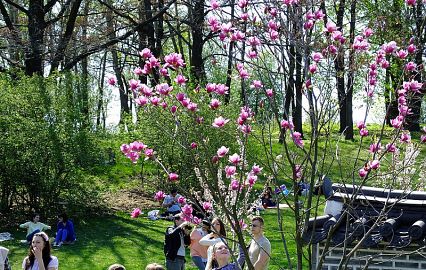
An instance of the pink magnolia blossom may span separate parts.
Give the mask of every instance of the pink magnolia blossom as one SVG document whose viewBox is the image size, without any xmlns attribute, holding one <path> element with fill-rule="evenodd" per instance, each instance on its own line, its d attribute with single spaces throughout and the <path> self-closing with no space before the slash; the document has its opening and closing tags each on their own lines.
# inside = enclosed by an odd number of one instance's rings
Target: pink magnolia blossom
<svg viewBox="0 0 426 270">
<path fill-rule="evenodd" d="M 168 77 L 171 75 L 169 74 L 167 69 L 163 67 L 163 68 L 160 69 L 159 72 L 162 77 Z"/>
<path fill-rule="evenodd" d="M 421 135 L 420 140 L 421 143 L 426 143 L 426 135 Z"/>
<path fill-rule="evenodd" d="M 365 128 L 363 128 L 359 130 L 359 133 L 361 137 L 365 137 L 369 135 L 369 131 Z"/>
<path fill-rule="evenodd" d="M 308 20 L 304 23 L 303 27 L 305 27 L 303 28 L 307 30 L 313 28 L 314 24 L 314 21 L 312 20 Z"/>
<path fill-rule="evenodd" d="M 244 124 L 240 126 L 240 129 L 242 133 L 246 134 L 250 134 L 252 130 L 251 126 L 246 124 Z"/>
<path fill-rule="evenodd" d="M 296 131 L 292 133 L 291 136 L 294 142 L 298 147 L 303 148 L 304 146 L 304 142 L 302 140 L 301 133 L 300 133 Z"/>
<path fill-rule="evenodd" d="M 221 116 L 220 116 L 216 118 L 215 118 L 213 123 L 212 126 L 216 128 L 220 128 L 224 126 L 225 124 L 229 122 L 229 119 L 226 119 Z"/>
<path fill-rule="evenodd" d="M 185 94 L 183 93 L 177 93 L 176 95 L 176 99 L 180 102 L 182 102 L 185 98 Z"/>
<path fill-rule="evenodd" d="M 145 84 L 140 84 L 139 87 L 139 92 L 143 94 L 144 96 L 148 97 L 152 95 L 153 93 L 153 89 L 148 86 Z"/>
<path fill-rule="evenodd" d="M 149 148 L 146 148 L 144 151 L 145 156 L 148 158 L 150 158 L 154 156 L 154 150 Z"/>
<path fill-rule="evenodd" d="M 380 166 L 380 161 L 378 160 L 374 160 L 369 163 L 371 164 L 369 164 L 371 169 L 375 170 L 379 168 Z"/>
<path fill-rule="evenodd" d="M 258 38 L 254 36 L 250 37 L 249 37 L 247 41 L 250 46 L 255 47 L 260 45 L 261 43 L 259 39 L 260 38 Z"/>
<path fill-rule="evenodd" d="M 415 71 L 417 67 L 417 65 L 413 62 L 409 62 L 405 65 L 405 69 L 408 71 Z"/>
<path fill-rule="evenodd" d="M 342 32 L 340 31 L 333 31 L 331 37 L 332 35 L 332 39 L 336 41 L 339 41 L 342 45 L 345 41 L 345 39 Z"/>
<path fill-rule="evenodd" d="M 397 48 L 397 45 L 395 41 L 389 41 L 391 42 L 382 45 L 382 49 L 384 50 L 386 54 L 390 54 L 394 52 Z"/>
<path fill-rule="evenodd" d="M 223 95 L 228 94 L 229 87 L 228 87 L 224 84 L 217 84 L 215 88 L 215 93 L 219 95 Z"/>
<path fill-rule="evenodd" d="M 263 86 L 262 82 L 258 80 L 254 80 L 251 85 L 250 88 L 255 89 L 260 89 L 262 86 L 263 88 Z"/>
<path fill-rule="evenodd" d="M 255 175 L 259 175 L 260 173 L 263 169 L 263 168 L 255 164 L 252 166 L 251 173 Z"/>
<path fill-rule="evenodd" d="M 220 7 L 219 3 L 215 0 L 211 0 L 210 2 L 210 6 L 212 10 L 215 10 L 219 8 Z"/>
<path fill-rule="evenodd" d="M 148 98 L 144 96 L 141 96 L 141 97 L 134 99 L 135 103 L 139 106 L 143 106 L 147 104 L 148 102 Z"/>
<path fill-rule="evenodd" d="M 186 204 L 182 207 L 181 211 L 182 209 L 182 213 L 188 216 L 192 215 L 193 209 L 191 205 L 187 204 Z"/>
<path fill-rule="evenodd" d="M 140 209 L 139 208 L 135 208 L 132 212 L 131 214 L 131 218 L 136 218 L 142 213 Z"/>
<path fill-rule="evenodd" d="M 143 70 L 139 67 L 136 67 L 133 71 L 133 73 L 137 76 L 141 76 L 143 74 Z"/>
<path fill-rule="evenodd" d="M 359 175 L 361 178 L 365 178 L 368 173 L 368 170 L 365 168 L 361 168 L 359 171 Z"/>
<path fill-rule="evenodd" d="M 139 152 L 145 149 L 146 147 L 146 145 L 142 144 L 144 143 L 137 141 L 135 141 L 131 143 L 130 142 L 129 146 L 131 150 L 132 151 Z"/>
<path fill-rule="evenodd" d="M 202 206 L 205 211 L 211 211 L 212 209 L 212 203 L 208 202 L 203 202 Z"/>
<path fill-rule="evenodd" d="M 177 181 L 178 179 L 179 181 L 179 175 L 175 173 L 169 173 L 168 176 L 169 180 L 173 182 Z"/>
<path fill-rule="evenodd" d="M 226 166 L 225 168 L 226 178 L 231 178 L 236 172 L 236 167 L 234 166 Z"/>
<path fill-rule="evenodd" d="M 371 28 L 367 28 L 365 29 L 364 29 L 363 33 L 364 37 L 368 38 L 369 37 L 373 35 L 373 30 Z"/>
<path fill-rule="evenodd" d="M 367 128 L 366 127 L 364 121 L 358 121 L 360 122 L 356 123 L 356 127 L 359 129 Z"/>
<path fill-rule="evenodd" d="M 107 79 L 107 83 L 112 86 L 115 86 L 117 82 L 117 79 L 115 75 L 109 75 Z"/>
<path fill-rule="evenodd" d="M 258 177 L 256 176 L 258 175 L 251 174 L 249 173 L 247 177 L 247 181 L 250 187 L 254 187 L 253 186 L 256 182 Z"/>
<path fill-rule="evenodd" d="M 193 216 L 192 221 L 193 224 L 199 225 L 202 221 L 203 220 L 195 216 Z"/>
<path fill-rule="evenodd" d="M 164 59 L 166 63 L 174 67 L 174 68 L 178 68 L 186 66 L 182 58 L 182 55 L 177 53 L 172 53 L 170 54 L 165 56 Z"/>
<path fill-rule="evenodd" d="M 283 128 L 285 130 L 290 129 L 291 131 L 294 127 L 294 126 L 291 120 L 282 120 L 280 123 L 281 128 Z"/>
<path fill-rule="evenodd" d="M 409 6 L 410 6 L 414 7 L 416 3 L 416 0 L 405 0 L 405 3 Z"/>
<path fill-rule="evenodd" d="M 229 162 L 235 165 L 238 165 L 240 163 L 241 159 L 241 157 L 236 153 L 232 154 L 234 155 L 229 156 Z"/>
<path fill-rule="evenodd" d="M 190 146 L 192 150 L 193 149 L 195 149 L 199 146 L 198 145 L 196 142 L 192 142 Z"/>
<path fill-rule="evenodd" d="M 335 46 L 331 44 L 332 45 L 329 45 L 327 49 L 330 54 L 335 54 L 337 53 L 337 49 L 336 46 Z"/>
<path fill-rule="evenodd" d="M 250 78 L 250 75 L 246 69 L 242 68 L 238 70 L 239 72 L 239 74 L 240 78 L 244 79 L 242 80 Z"/>
<path fill-rule="evenodd" d="M 180 196 L 177 200 L 178 203 L 181 204 L 186 204 L 186 198 L 182 196 Z"/>
<path fill-rule="evenodd" d="M 223 23 L 221 26 L 221 31 L 226 34 L 228 34 L 232 29 L 232 23 L 230 22 L 226 23 Z"/>
<path fill-rule="evenodd" d="M 279 23 L 278 23 L 274 20 L 270 20 L 268 23 L 268 28 L 275 31 L 278 31 L 279 25 L 280 27 Z"/>
<path fill-rule="evenodd" d="M 131 89 L 131 90 L 135 90 L 139 87 L 140 81 L 138 80 L 132 79 L 129 81 L 129 85 Z"/>
<path fill-rule="evenodd" d="M 374 143 L 370 145 L 369 150 L 370 153 L 374 153 L 379 151 L 381 147 L 381 143 Z"/>
<path fill-rule="evenodd" d="M 396 129 L 400 129 L 402 127 L 403 121 L 403 117 L 399 116 L 394 119 L 391 119 L 390 122 L 392 126 Z"/>
<path fill-rule="evenodd" d="M 190 102 L 186 107 L 189 111 L 194 112 L 198 111 L 198 104 L 194 103 L 195 102 Z"/>
<path fill-rule="evenodd" d="M 393 143 L 388 143 L 385 148 L 386 148 L 386 152 L 394 153 L 397 149 L 395 144 Z"/>
<path fill-rule="evenodd" d="M 278 39 L 279 37 L 279 32 L 274 30 L 271 30 L 271 28 L 268 32 L 270 39 L 273 40 L 273 41 Z"/>
<path fill-rule="evenodd" d="M 423 84 L 415 80 L 412 80 L 408 82 L 403 82 L 403 87 L 405 90 L 414 92 L 421 93 L 420 89 L 421 89 Z"/>
<path fill-rule="evenodd" d="M 229 148 L 224 147 L 226 146 L 221 146 L 217 151 L 217 156 L 220 158 L 224 157 L 226 154 L 227 156 L 227 154 L 229 150 Z"/>
<path fill-rule="evenodd" d="M 120 147 L 121 152 L 124 154 L 126 154 L 130 152 L 131 150 L 130 146 L 127 144 L 122 144 Z"/>
<path fill-rule="evenodd" d="M 160 67 L 160 62 L 156 57 L 152 56 L 148 59 L 148 62 L 151 68 L 158 67 Z"/>
<path fill-rule="evenodd" d="M 398 50 L 400 51 L 396 52 L 396 56 L 401 59 L 405 59 L 408 55 L 408 52 L 404 50 Z"/>
<path fill-rule="evenodd" d="M 323 55 L 319 52 L 314 52 L 313 54 L 312 52 L 312 57 L 313 61 L 318 62 L 322 60 L 323 59 Z"/>
<path fill-rule="evenodd" d="M 240 185 L 238 181 L 234 179 L 232 180 L 230 185 L 232 190 L 234 190 L 234 191 L 239 189 L 240 187 Z"/>
<path fill-rule="evenodd" d="M 307 20 L 310 20 L 315 19 L 315 14 L 309 11 L 308 11 L 305 16 Z"/>
<path fill-rule="evenodd" d="M 162 201 L 166 196 L 166 195 L 163 191 L 159 191 L 154 195 L 154 199 L 157 201 Z"/>
<path fill-rule="evenodd" d="M 414 54 L 412 53 L 416 52 L 417 49 L 415 45 L 414 44 L 410 44 L 407 48 L 407 52 L 411 54 Z"/>
<path fill-rule="evenodd" d="M 214 109 L 220 108 L 218 107 L 222 104 L 221 103 L 218 99 L 213 99 L 210 101 L 210 105 L 209 105 L 211 109 L 216 110 Z"/>
<path fill-rule="evenodd" d="M 321 9 L 320 9 L 316 11 L 315 12 L 315 19 L 317 20 L 321 20 L 323 19 L 325 15 Z"/>
<path fill-rule="evenodd" d="M 215 17 L 209 17 L 208 19 L 208 23 L 210 27 L 210 29 L 212 32 L 216 32 L 220 31 L 220 25 L 218 19 Z"/>
<path fill-rule="evenodd" d="M 147 59 L 148 59 L 153 56 L 152 53 L 149 48 L 145 48 L 140 52 L 139 53 L 139 54 L 142 58 Z"/>
<path fill-rule="evenodd" d="M 158 106 L 160 104 L 161 100 L 161 98 L 154 96 L 150 98 L 150 101 L 153 106 Z"/>
<path fill-rule="evenodd" d="M 175 114 L 177 110 L 177 106 L 174 105 L 170 107 L 170 112 L 173 114 Z"/>
<path fill-rule="evenodd" d="M 407 143 L 411 142 L 411 136 L 409 132 L 405 132 L 401 134 L 400 138 L 400 142 L 403 143 Z"/>
<path fill-rule="evenodd" d="M 384 59 L 381 63 L 381 67 L 385 69 L 387 69 L 390 65 L 389 61 L 385 60 Z"/>
<path fill-rule="evenodd" d="M 243 13 L 240 15 L 240 19 L 243 21 L 248 21 L 249 17 L 249 14 L 247 13 Z"/>
<path fill-rule="evenodd" d="M 273 98 L 274 93 L 272 89 L 266 89 L 265 91 L 267 96 L 271 98 L 272 96 Z"/>
<path fill-rule="evenodd" d="M 314 63 L 310 65 L 309 67 L 309 71 L 312 75 L 313 74 L 317 71 L 317 65 Z"/>
<path fill-rule="evenodd" d="M 167 96 L 173 89 L 173 87 L 168 85 L 167 83 L 163 83 L 156 85 L 156 87 L 155 88 L 157 92 L 161 95 Z"/>
<path fill-rule="evenodd" d="M 187 80 L 182 74 L 179 74 L 175 79 L 174 81 L 178 84 L 181 85 L 185 85 Z"/>
</svg>

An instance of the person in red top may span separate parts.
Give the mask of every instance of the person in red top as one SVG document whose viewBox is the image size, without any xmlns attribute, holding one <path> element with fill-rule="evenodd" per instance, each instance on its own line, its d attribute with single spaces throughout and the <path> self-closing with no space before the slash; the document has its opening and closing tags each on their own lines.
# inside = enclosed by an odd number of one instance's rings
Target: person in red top
<svg viewBox="0 0 426 270">
<path fill-rule="evenodd" d="M 190 248 L 190 253 L 192 260 L 199 270 L 204 270 L 206 265 L 207 259 L 207 254 L 208 246 L 204 246 L 199 244 L 199 240 L 210 232 L 210 222 L 207 220 L 203 220 L 201 224 L 201 228 L 197 228 L 192 231 L 190 237 L 191 241 Z"/>
</svg>

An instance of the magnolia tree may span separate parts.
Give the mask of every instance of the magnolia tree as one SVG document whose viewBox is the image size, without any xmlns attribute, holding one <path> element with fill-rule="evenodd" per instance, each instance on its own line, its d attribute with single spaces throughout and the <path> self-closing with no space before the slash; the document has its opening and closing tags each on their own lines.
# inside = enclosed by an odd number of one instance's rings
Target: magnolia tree
<svg viewBox="0 0 426 270">
<path fill-rule="evenodd" d="M 188 84 L 186 66 L 180 54 L 172 53 L 157 59 L 147 48 L 138 53 L 145 64 L 134 69 L 135 78 L 128 82 L 139 112 L 150 119 L 152 125 L 156 125 L 162 137 L 187 154 L 192 162 L 186 168 L 185 177 L 197 178 L 200 194 L 191 195 L 188 186 L 181 190 L 187 197 L 199 201 L 203 211 L 222 217 L 234 234 L 233 240 L 245 247 L 245 222 L 249 214 L 253 188 L 259 178 L 269 185 L 275 186 L 277 202 L 286 202 L 295 217 L 286 221 L 295 225 L 296 230 L 290 234 L 284 234 L 282 209 L 278 208 L 278 219 L 283 246 L 272 249 L 284 249 L 288 263 L 279 267 L 301 269 L 305 259 L 310 265 L 310 243 L 303 243 L 302 237 L 310 217 L 318 216 L 321 201 L 313 196 L 314 186 L 321 182 L 325 174 L 337 182 L 355 184 L 360 188 L 365 185 L 378 185 L 410 191 L 425 186 L 425 170 L 416 160 L 426 139 L 426 127 L 417 141 L 412 141 L 410 133 L 404 129 L 405 120 L 410 114 L 410 103 L 413 96 L 425 92 L 421 80 L 423 70 L 412 60 L 417 48 L 415 39 L 404 45 L 390 40 L 382 44 L 372 44 L 373 28 L 352 29 L 352 35 L 345 35 L 346 29 L 338 29 L 329 16 L 326 24 L 324 18 L 327 7 L 319 2 L 306 3 L 295 0 L 273 1 L 254 3 L 248 0 L 239 0 L 236 6 L 212 0 L 206 10 L 211 11 L 204 29 L 217 37 L 216 51 L 222 50 L 226 56 L 220 63 L 232 60 L 232 89 L 217 81 L 195 86 Z M 349 156 L 340 150 L 340 136 L 334 131 L 339 105 L 335 92 L 334 61 L 341 50 L 347 51 L 348 65 L 343 72 L 348 74 L 350 84 L 357 85 L 365 104 L 364 119 L 356 124 L 358 145 L 354 143 Z M 373 133 L 365 123 L 383 88 L 383 75 L 389 67 L 390 58 L 404 62 L 404 69 L 400 70 L 401 84 L 395 91 L 399 115 L 391 119 L 392 129 L 385 128 L 386 119 L 382 120 L 382 128 Z M 158 164 L 168 181 L 177 185 L 184 181 L 173 165 L 163 163 L 161 146 L 152 147 L 148 141 L 136 141 L 121 145 L 121 151 L 135 164 L 142 158 Z M 193 207 L 184 196 L 181 200 L 185 220 L 196 223 L 201 222 L 193 213 Z M 234 102 L 225 103 L 225 97 L 236 89 L 246 93 L 237 111 Z M 289 87 L 288 81 L 294 82 L 295 98 L 291 101 L 294 106 L 286 106 Z M 406 1 L 407 10 L 416 5 L 424 15 L 425 9 L 424 2 Z M 142 84 L 137 78 L 141 75 L 152 76 L 151 85 Z M 293 242 L 298 253 L 291 257 L 286 247 L 288 242 Z M 306 116 L 306 134 L 302 134 L 301 117 L 302 109 Z M 155 193 L 155 199 L 161 201 L 165 195 L 162 190 Z M 349 253 L 340 264 L 345 265 L 353 253 Z M 112 76 L 108 78 L 109 85 L 115 85 L 116 79 Z M 249 95 L 256 95 L 256 103 L 250 102 Z M 281 144 L 276 139 L 276 132 L 281 132 Z M 257 157 L 250 150 L 253 146 L 257 149 Z M 291 116 L 300 117 L 297 125 Z M 254 268 L 248 258 L 247 267 Z M 284 179 L 288 186 L 282 185 Z M 291 67 L 292 63 L 300 68 Z"/>
</svg>

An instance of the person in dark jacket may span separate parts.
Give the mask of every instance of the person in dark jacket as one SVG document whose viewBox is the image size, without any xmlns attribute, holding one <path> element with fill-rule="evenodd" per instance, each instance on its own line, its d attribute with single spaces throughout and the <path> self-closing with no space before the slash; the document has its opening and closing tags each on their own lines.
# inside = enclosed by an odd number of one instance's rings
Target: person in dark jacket
<svg viewBox="0 0 426 270">
<path fill-rule="evenodd" d="M 184 221 L 182 218 L 182 213 L 174 215 L 174 226 L 168 227 L 165 234 L 164 253 L 166 257 L 166 270 L 185 270 L 185 247 L 190 244 L 190 233 L 192 228 L 189 222 Z"/>
<path fill-rule="evenodd" d="M 52 245 L 60 247 L 64 242 L 67 243 L 71 243 L 75 241 L 76 239 L 73 222 L 69 220 L 67 215 L 65 214 L 67 213 L 63 213 L 57 216 L 59 221 L 57 225 L 57 231 L 54 244 Z"/>
</svg>

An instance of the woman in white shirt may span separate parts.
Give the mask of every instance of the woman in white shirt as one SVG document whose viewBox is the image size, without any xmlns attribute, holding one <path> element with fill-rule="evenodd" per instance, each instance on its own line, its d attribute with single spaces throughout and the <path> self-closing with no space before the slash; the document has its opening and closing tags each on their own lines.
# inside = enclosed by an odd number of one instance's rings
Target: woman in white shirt
<svg viewBox="0 0 426 270">
<path fill-rule="evenodd" d="M 210 261 L 209 260 L 212 255 L 212 247 L 217 243 L 222 242 L 226 243 L 226 232 L 224 224 L 218 217 L 217 217 L 213 219 L 211 224 L 212 232 L 200 239 L 199 244 L 205 246 L 209 246 L 208 250 L 207 251 L 207 261 Z"/>
<path fill-rule="evenodd" d="M 33 239 L 29 249 L 29 253 L 27 257 L 23 260 L 22 267 L 23 270 L 58 270 L 58 261 L 57 257 L 51 255 L 51 250 L 49 240 L 49 238 L 45 232 L 39 232 L 34 235 Z"/>
</svg>

